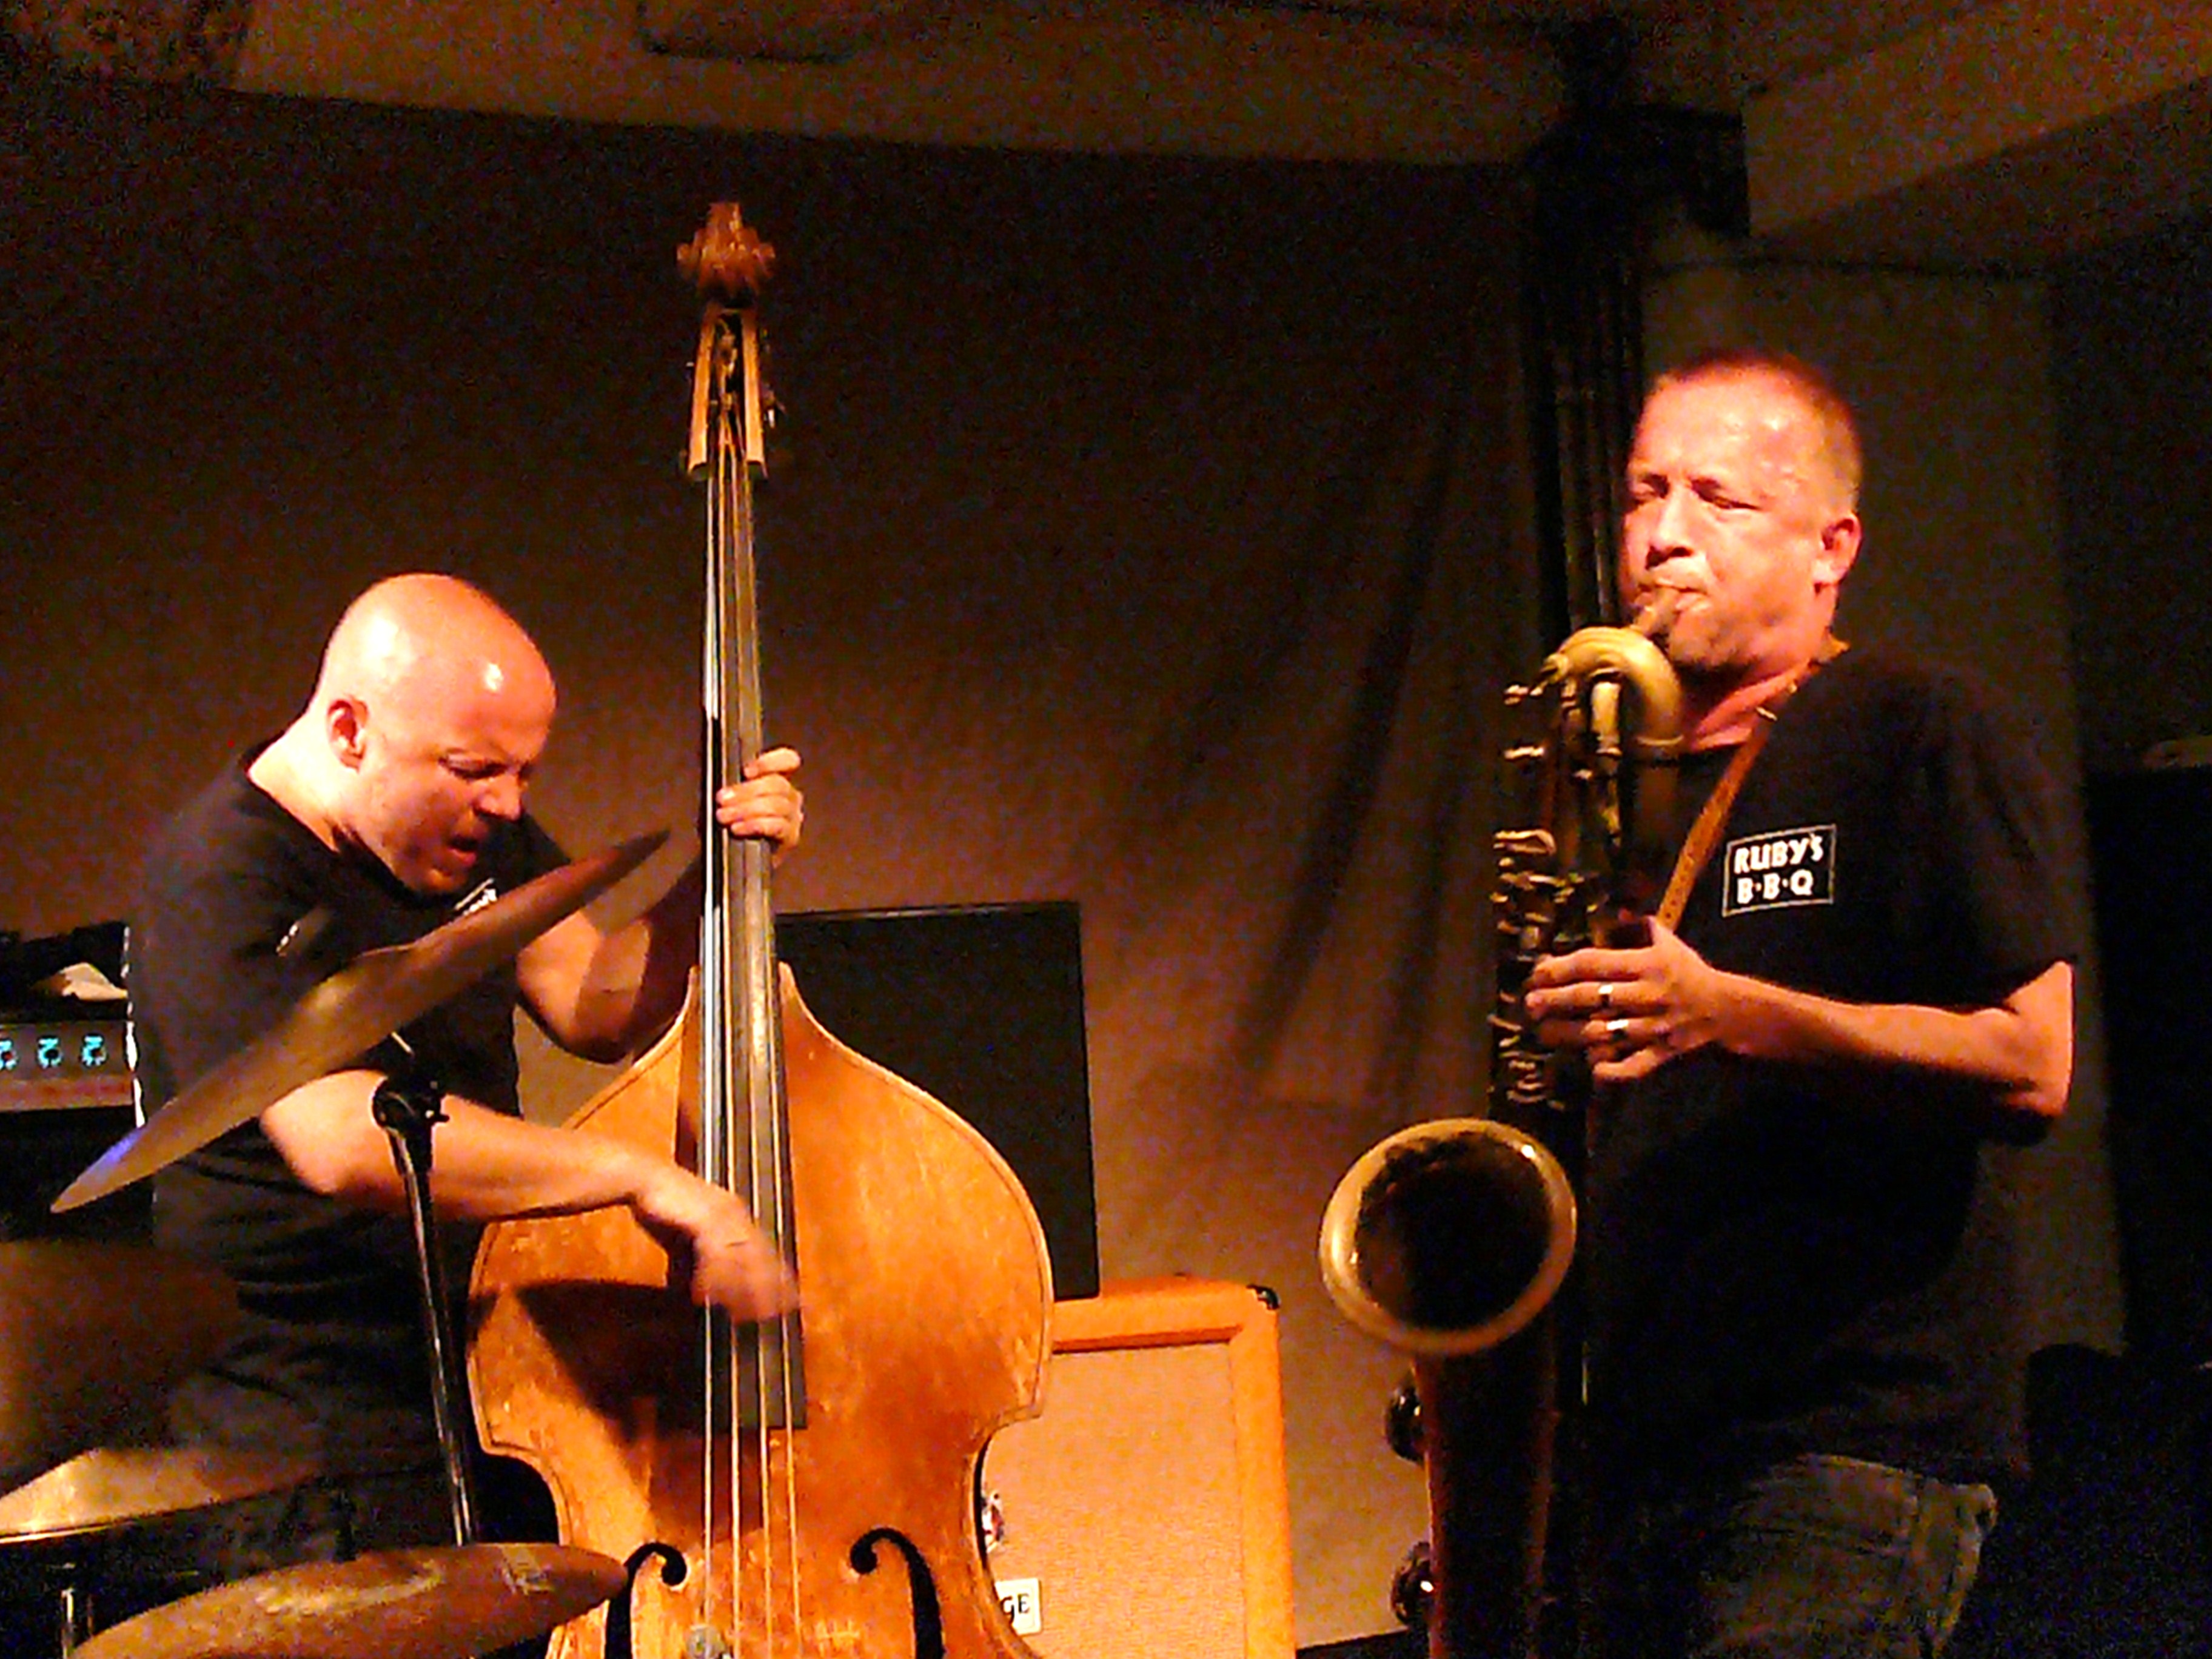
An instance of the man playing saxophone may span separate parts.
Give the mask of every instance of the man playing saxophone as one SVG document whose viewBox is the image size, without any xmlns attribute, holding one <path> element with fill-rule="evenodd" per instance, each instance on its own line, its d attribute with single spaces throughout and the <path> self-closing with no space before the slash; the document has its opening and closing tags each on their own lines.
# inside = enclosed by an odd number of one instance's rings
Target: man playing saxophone
<svg viewBox="0 0 2212 1659">
<path fill-rule="evenodd" d="M 2064 1108 L 2071 1075 L 2073 972 L 2085 924 L 2056 791 L 2025 741 L 1966 679 L 1872 647 L 1844 651 L 1830 632 L 1840 587 L 1860 549 L 1859 446 L 1850 410 L 1819 371 L 1778 353 L 1710 353 L 1659 379 L 1644 407 L 1629 459 L 1620 591 L 1631 611 L 1671 605 L 1659 639 L 1683 686 L 1685 755 L 1678 787 L 1687 851 L 1643 945 L 1576 950 L 1536 964 L 1525 1002 L 1546 1044 L 1586 1050 L 1596 1085 L 1584 1197 L 1590 1453 L 1583 1656 L 1932 1655 L 1952 1634 L 2002 1490 L 2022 1474 L 2026 1347 L 2014 1304 L 2008 1164 Z"/>
</svg>

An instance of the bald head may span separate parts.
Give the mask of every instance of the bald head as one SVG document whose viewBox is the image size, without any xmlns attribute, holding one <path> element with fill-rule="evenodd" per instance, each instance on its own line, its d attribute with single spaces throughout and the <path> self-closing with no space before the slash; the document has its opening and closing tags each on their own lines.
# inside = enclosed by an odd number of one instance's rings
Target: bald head
<svg viewBox="0 0 2212 1659">
<path fill-rule="evenodd" d="M 428 573 L 392 577 L 368 589 L 349 606 L 327 643 L 315 693 L 318 705 L 333 696 L 353 697 L 404 708 L 451 702 L 476 696 L 538 696 L 550 706 L 555 696 L 550 672 L 521 625 L 483 591 L 456 578 Z"/>
<path fill-rule="evenodd" d="M 453 891 L 466 883 L 483 848 L 501 824 L 520 817 L 524 793 L 550 732 L 556 699 L 550 671 L 522 626 L 479 588 L 449 576 L 422 574 L 388 578 L 366 591 L 347 609 L 327 643 L 313 696 L 297 720 L 252 765 L 253 780 L 334 848 L 368 854 L 410 889 L 426 892 Z"/>
</svg>

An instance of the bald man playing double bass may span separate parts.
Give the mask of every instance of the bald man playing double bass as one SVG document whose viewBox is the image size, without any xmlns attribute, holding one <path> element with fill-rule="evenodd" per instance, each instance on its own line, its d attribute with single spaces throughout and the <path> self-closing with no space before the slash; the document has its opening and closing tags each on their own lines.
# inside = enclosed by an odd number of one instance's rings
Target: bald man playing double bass
<svg viewBox="0 0 2212 1659">
<path fill-rule="evenodd" d="M 370 1097 L 393 1072 L 434 1079 L 444 1092 L 433 1163 L 433 1200 L 463 1268 L 478 1223 L 623 1205 L 672 1251 L 696 1300 L 748 1318 L 788 1305 L 794 1286 L 739 1199 L 663 1158 L 613 1140 L 520 1118 L 513 1019 L 519 1006 L 568 1052 L 605 1061 L 636 1051 L 676 1019 L 697 953 L 702 894 L 697 864 L 627 927 L 605 933 L 580 911 L 556 924 L 505 964 L 345 1069 L 303 1086 L 156 1177 L 155 1227 L 161 1246 L 214 1262 L 238 1283 L 245 1321 L 228 1351 L 172 1398 L 170 1429 L 185 1443 L 313 1461 L 325 1480 L 225 1514 L 191 1549 L 204 1572 L 224 1579 L 359 1550 L 453 1541 L 405 1192 Z M 174 817 L 152 848 L 131 931 L 129 986 L 141 1095 L 154 1109 L 270 1029 L 313 987 L 368 950 L 406 944 L 567 860 L 524 805 L 554 725 L 556 691 L 549 667 L 523 627 L 477 587 L 445 575 L 406 574 L 376 583 L 349 606 L 329 639 L 312 697 L 290 726 L 231 763 Z M 763 753 L 714 805 L 725 832 L 795 846 L 804 816 L 793 752 Z"/>
</svg>

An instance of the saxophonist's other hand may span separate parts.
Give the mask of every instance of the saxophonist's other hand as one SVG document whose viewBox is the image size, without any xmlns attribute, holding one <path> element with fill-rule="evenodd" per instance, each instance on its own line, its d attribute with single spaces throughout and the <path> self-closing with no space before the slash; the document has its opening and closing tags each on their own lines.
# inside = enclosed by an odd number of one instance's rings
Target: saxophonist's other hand
<svg viewBox="0 0 2212 1659">
<path fill-rule="evenodd" d="M 1524 1003 L 1540 1040 L 1548 1047 L 1580 1048 L 1589 1055 L 1593 1077 L 1602 1082 L 1631 1081 L 1648 1075 L 1671 1059 L 1717 1040 L 1727 1006 L 1728 975 L 1714 969 L 1672 931 L 1655 920 L 1649 922 L 1650 943 L 1633 948 L 1592 946 L 1540 960 L 1531 968 Z"/>
</svg>

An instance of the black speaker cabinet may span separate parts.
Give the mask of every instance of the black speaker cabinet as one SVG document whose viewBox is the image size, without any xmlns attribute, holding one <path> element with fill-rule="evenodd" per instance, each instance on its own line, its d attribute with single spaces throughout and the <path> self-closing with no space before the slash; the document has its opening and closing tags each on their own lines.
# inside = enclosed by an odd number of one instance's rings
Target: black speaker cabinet
<svg viewBox="0 0 2212 1659">
<path fill-rule="evenodd" d="M 1058 1298 L 1095 1297 L 1099 1282 L 1079 913 L 1072 902 L 1004 905 L 790 914 L 777 918 L 778 951 L 814 1017 L 840 1042 L 932 1095 L 980 1132 L 1006 1161 L 1030 1194 L 1046 1237 Z"/>
<path fill-rule="evenodd" d="M 151 1236 L 151 1183 L 141 1181 L 93 1204 L 58 1217 L 50 1211 L 53 1199 L 118 1140 L 136 1128 L 136 1117 L 127 1105 L 75 1104 L 50 1109 L 0 1111 L 0 1241 L 74 1238 L 110 1243 L 143 1243 Z"/>
<path fill-rule="evenodd" d="M 2212 1362 L 2212 1104 L 2204 1079 L 2203 954 L 2212 927 L 2212 767 L 2103 775 L 2090 781 L 2087 803 L 2111 1093 L 2108 1123 L 2127 1292 L 2126 1321 L 2130 1351 L 2139 1357 L 2190 1365 Z"/>
</svg>

